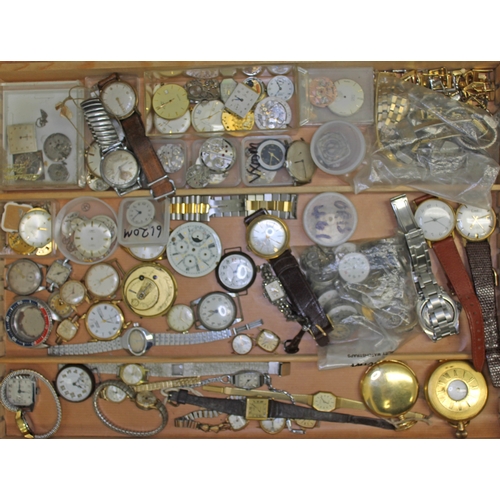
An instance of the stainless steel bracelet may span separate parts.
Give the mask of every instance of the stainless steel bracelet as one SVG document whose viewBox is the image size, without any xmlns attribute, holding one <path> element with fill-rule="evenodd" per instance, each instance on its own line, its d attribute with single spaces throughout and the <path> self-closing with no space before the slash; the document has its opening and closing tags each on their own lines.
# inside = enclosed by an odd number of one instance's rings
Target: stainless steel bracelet
<svg viewBox="0 0 500 500">
<path fill-rule="evenodd" d="M 170 216 L 171 220 L 175 220 L 209 222 L 212 217 L 231 217 L 238 216 L 245 217 L 262 208 L 266 209 L 269 213 L 283 219 L 296 219 L 297 205 L 297 194 L 279 194 L 267 193 L 265 194 L 253 194 L 218 196 L 202 196 L 198 195 L 182 196 L 175 196 L 171 198 L 170 211 Z"/>
<path fill-rule="evenodd" d="M 154 339 L 154 346 L 169 346 L 192 345 L 217 341 L 230 338 L 233 334 L 231 328 L 219 331 L 207 331 L 183 334 L 184 333 L 156 333 L 153 335 Z"/>
<path fill-rule="evenodd" d="M 437 282 L 432 270 L 428 244 L 424 237 L 423 232 L 418 226 L 415 220 L 406 194 L 391 198 L 391 204 L 398 223 L 399 228 L 403 231 L 410 256 L 413 275 L 416 289 L 420 299 L 417 310 L 419 322 L 427 336 L 434 342 L 447 336 L 459 333 L 458 324 L 459 310 L 457 304 Z"/>
<path fill-rule="evenodd" d="M 101 151 L 107 150 L 117 144 L 121 144 L 118 134 L 114 126 L 110 116 L 98 98 L 91 98 L 81 102 L 81 107 L 88 126 L 95 141 L 99 144 Z"/>
</svg>

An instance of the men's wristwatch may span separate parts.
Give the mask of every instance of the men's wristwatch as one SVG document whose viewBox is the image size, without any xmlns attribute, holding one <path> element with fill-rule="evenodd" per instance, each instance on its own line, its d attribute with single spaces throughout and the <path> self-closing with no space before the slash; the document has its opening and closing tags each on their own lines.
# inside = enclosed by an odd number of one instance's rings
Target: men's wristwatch
<svg viewBox="0 0 500 500">
<path fill-rule="evenodd" d="M 328 334 L 333 331 L 333 325 L 321 306 L 300 268 L 298 261 L 292 254 L 289 244 L 290 235 L 287 225 L 279 218 L 268 214 L 265 209 L 260 209 L 244 219 L 247 230 L 246 236 L 248 248 L 256 255 L 267 260 L 286 291 L 287 296 L 295 313 L 300 317 L 299 322 L 313 337 L 319 346 L 326 346 L 329 342 Z M 298 342 L 291 341 L 285 346 L 285 350 L 290 353 L 298 351 Z M 303 329 L 295 339 L 300 339 L 304 331 Z"/>
<path fill-rule="evenodd" d="M 119 78 L 118 74 L 114 73 L 97 83 L 97 88 L 99 92 L 99 97 L 104 106 L 114 117 L 120 121 L 127 140 L 135 155 L 139 161 L 147 181 L 147 187 L 150 191 L 152 197 L 157 200 L 174 195 L 176 190 L 174 182 L 166 173 L 149 139 L 146 135 L 144 125 L 137 107 L 137 94 L 132 86 Z"/>
<path fill-rule="evenodd" d="M 482 309 L 484 327 L 485 349 L 485 355 L 493 386 L 500 387 L 500 339 L 495 292 L 496 286 L 496 276 L 492 264 L 491 249 L 488 239 L 496 228 L 496 217 L 494 211 L 460 204 L 456 212 L 456 230 L 466 241 L 465 248 L 474 287 Z"/>
<path fill-rule="evenodd" d="M 466 313 L 470 331 L 472 358 L 475 369 L 480 372 L 484 364 L 485 354 L 484 324 L 481 306 L 470 278 L 454 241 L 455 215 L 453 208 L 444 201 L 429 195 L 425 195 L 414 200 L 416 206 L 415 217 L 417 224 L 422 230 L 424 236 L 437 257 L 449 281 L 450 287 L 455 294 Z"/>
<path fill-rule="evenodd" d="M 169 403 L 176 404 L 187 404 L 231 415 L 243 416 L 248 420 L 265 420 L 274 418 L 299 419 L 367 425 L 389 430 L 396 430 L 396 426 L 387 420 L 346 414 L 320 411 L 311 408 L 260 397 L 249 397 L 241 399 L 212 398 L 192 395 L 187 391 L 183 389 L 169 394 Z"/>
<path fill-rule="evenodd" d="M 435 342 L 447 336 L 459 334 L 459 306 L 437 282 L 432 270 L 428 246 L 422 230 L 417 225 L 407 197 L 405 194 L 390 199 L 399 227 L 404 234 L 410 257 L 411 266 L 417 292 L 419 299 L 417 303 L 417 316 L 421 327 L 428 337 Z"/>
</svg>

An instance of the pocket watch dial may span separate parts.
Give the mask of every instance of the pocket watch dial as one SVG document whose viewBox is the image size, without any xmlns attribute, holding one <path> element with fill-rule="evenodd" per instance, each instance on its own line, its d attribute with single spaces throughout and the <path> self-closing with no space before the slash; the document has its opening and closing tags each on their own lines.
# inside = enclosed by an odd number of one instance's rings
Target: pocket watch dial
<svg viewBox="0 0 500 500">
<path fill-rule="evenodd" d="M 244 334 L 238 334 L 233 338 L 232 343 L 232 347 L 235 353 L 241 355 L 246 355 L 252 350 L 253 346 L 253 340 L 248 335 Z"/>
<path fill-rule="evenodd" d="M 85 318 L 85 324 L 90 335 L 97 340 L 111 340 L 118 337 L 124 324 L 124 317 L 120 308 L 116 305 L 110 302 L 100 302 L 90 307 Z"/>
<path fill-rule="evenodd" d="M 472 241 L 480 241 L 489 237 L 495 229 L 496 225 L 496 218 L 495 213 L 491 210 L 473 207 L 469 205 L 460 205 L 457 210 L 456 215 L 456 230 L 466 239 Z"/>
<path fill-rule="evenodd" d="M 19 259 L 10 265 L 7 270 L 6 277 L 9 289 L 17 295 L 30 295 L 36 292 L 42 283 L 43 277 L 41 269 L 34 261 L 27 259 Z"/>
<path fill-rule="evenodd" d="M 139 175 L 139 165 L 137 160 L 133 154 L 124 149 L 118 149 L 113 151 L 112 151 L 104 156 L 101 163 L 101 176 L 107 183 L 116 188 L 126 188 L 132 186 L 136 182 Z"/>
<path fill-rule="evenodd" d="M 118 119 L 123 119 L 130 115 L 134 112 L 137 102 L 137 95 L 133 87 L 127 83 L 119 80 L 106 85 L 101 91 L 100 98 L 106 110 Z"/>
<path fill-rule="evenodd" d="M 219 237 L 215 231 L 206 224 L 195 222 L 187 222 L 175 228 L 171 233 L 167 247 L 167 254 L 169 262 L 173 269 L 180 274 L 187 277 L 200 277 L 208 274 L 215 269 L 221 257 L 222 251 L 222 245 Z"/>
<path fill-rule="evenodd" d="M 443 239 L 450 235 L 455 226 L 455 215 L 451 207 L 446 203 L 440 200 L 434 199 L 429 199 L 421 203 L 417 208 L 415 212 L 415 217 L 417 224 L 422 230 L 425 238 L 430 241 L 438 241 Z"/>
<path fill-rule="evenodd" d="M 237 309 L 236 304 L 232 297 L 226 293 L 222 292 L 212 292 L 202 297 L 197 306 L 197 315 L 200 322 L 207 329 L 216 331 L 223 330 L 231 326 L 235 321 L 237 313 Z"/>
<path fill-rule="evenodd" d="M 256 219 L 248 226 L 247 233 L 247 243 L 252 252 L 259 256 L 267 259 L 276 257 L 282 253 L 287 247 L 289 242 L 289 232 L 287 227 L 279 218 L 270 216 L 263 216 Z"/>
<path fill-rule="evenodd" d="M 44 247 L 50 243 L 52 239 L 52 218 L 50 214 L 47 210 L 40 208 L 34 208 L 23 215 L 19 224 L 19 234 L 24 242 L 36 248 L 40 248 Z"/>
<path fill-rule="evenodd" d="M 350 116 L 357 112 L 362 106 L 364 102 L 364 92 L 361 86 L 353 80 L 349 79 L 341 79 L 334 82 L 335 92 L 336 90 L 336 96 L 332 103 L 328 105 L 329 109 L 334 113 L 341 116 Z"/>
<path fill-rule="evenodd" d="M 65 365 L 58 372 L 55 383 L 58 394 L 63 398 L 71 402 L 82 402 L 93 394 L 95 387 L 95 379 L 93 373 L 85 365 Z"/>
<path fill-rule="evenodd" d="M 120 277 L 117 270 L 111 265 L 107 263 L 99 263 L 91 266 L 87 272 L 84 279 L 85 285 L 88 291 L 93 297 L 100 298 L 108 298 L 113 296 L 118 289 L 120 282 Z"/>
<path fill-rule="evenodd" d="M 192 327 L 195 321 L 194 312 L 190 306 L 183 304 L 176 304 L 168 311 L 167 316 L 167 321 L 170 328 L 176 331 L 181 333 L 186 332 Z"/>
<path fill-rule="evenodd" d="M 189 101 L 186 90 L 178 84 L 165 84 L 157 89 L 153 96 L 152 105 L 155 112 L 162 118 L 167 120 L 171 120 L 179 118 L 186 113 L 189 107 Z"/>
<path fill-rule="evenodd" d="M 257 272 L 254 262 L 250 257 L 242 252 L 230 252 L 222 257 L 216 271 L 216 276 L 219 283 L 223 288 L 231 292 L 239 292 L 247 289 L 254 283 Z"/>
</svg>

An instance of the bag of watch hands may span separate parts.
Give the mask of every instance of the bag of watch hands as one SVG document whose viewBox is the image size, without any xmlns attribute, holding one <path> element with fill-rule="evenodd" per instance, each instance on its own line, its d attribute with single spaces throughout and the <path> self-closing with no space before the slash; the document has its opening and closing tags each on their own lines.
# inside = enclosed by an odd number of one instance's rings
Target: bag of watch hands
<svg viewBox="0 0 500 500">
<path fill-rule="evenodd" d="M 377 240 L 362 240 L 344 243 L 335 247 L 327 247 L 316 245 L 294 249 L 300 257 L 300 265 L 320 304 L 335 326 L 327 347 L 318 347 L 318 369 L 327 369 L 372 364 L 386 357 L 417 333 L 418 320 L 416 310 L 417 296 L 411 274 L 410 264 L 404 238 L 400 236 Z"/>
<path fill-rule="evenodd" d="M 378 74 L 377 85 L 375 136 L 372 141 L 371 151 L 358 169 L 345 177 L 357 194 L 373 186 L 395 186 L 406 185 L 432 195 L 460 203 L 487 209 L 491 207 L 491 189 L 499 173 L 500 167 L 492 156 L 498 153 L 498 121 L 483 109 L 459 102 L 440 93 L 386 74 Z"/>
</svg>

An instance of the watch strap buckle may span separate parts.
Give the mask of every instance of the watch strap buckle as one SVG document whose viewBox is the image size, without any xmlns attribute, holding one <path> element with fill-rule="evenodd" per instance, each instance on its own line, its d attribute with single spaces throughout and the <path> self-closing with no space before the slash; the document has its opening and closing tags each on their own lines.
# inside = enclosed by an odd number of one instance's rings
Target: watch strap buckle
<svg viewBox="0 0 500 500">
<path fill-rule="evenodd" d="M 162 176 L 147 183 L 146 186 L 149 190 L 151 195 L 155 201 L 158 201 L 171 196 L 175 195 L 176 189 L 175 182 L 166 174 Z M 171 186 L 171 190 L 166 192 L 159 195 L 154 195 L 154 186 L 163 181 L 167 181 Z"/>
</svg>

